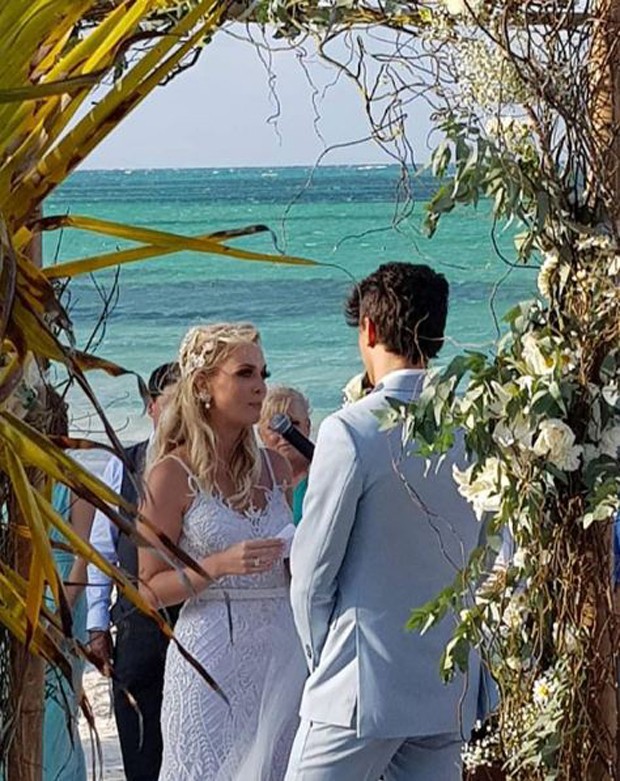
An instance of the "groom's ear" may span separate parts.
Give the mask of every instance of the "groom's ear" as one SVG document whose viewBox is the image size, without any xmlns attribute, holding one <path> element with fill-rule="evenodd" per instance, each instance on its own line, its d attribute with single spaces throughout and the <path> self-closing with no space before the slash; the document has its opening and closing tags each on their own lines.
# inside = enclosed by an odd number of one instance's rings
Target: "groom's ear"
<svg viewBox="0 0 620 781">
<path fill-rule="evenodd" d="M 369 347 L 374 348 L 377 343 L 377 332 L 375 324 L 373 320 L 367 317 L 365 318 L 366 324 L 366 329 L 367 343 Z"/>
</svg>

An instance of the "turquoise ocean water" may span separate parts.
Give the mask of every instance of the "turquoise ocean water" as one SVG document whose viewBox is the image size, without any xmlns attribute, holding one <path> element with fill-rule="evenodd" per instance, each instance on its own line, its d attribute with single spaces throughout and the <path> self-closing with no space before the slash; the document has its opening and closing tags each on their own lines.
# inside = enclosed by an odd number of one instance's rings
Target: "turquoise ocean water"
<svg viewBox="0 0 620 781">
<path fill-rule="evenodd" d="M 124 267 L 120 272 L 118 295 L 96 352 L 146 376 L 153 367 L 174 357 L 183 334 L 190 325 L 205 321 L 252 320 L 261 330 L 272 382 L 296 385 L 310 397 L 316 422 L 341 404 L 341 386 L 360 369 L 355 332 L 344 324 L 341 305 L 353 279 L 366 275 L 382 262 L 396 260 L 427 263 L 448 277 L 451 287 L 451 308 L 442 362 L 466 346 L 491 350 L 497 334 L 491 307 L 501 316 L 513 304 L 532 295 L 536 278 L 531 268 L 510 269 L 494 252 L 488 203 L 473 209 L 456 210 L 445 218 L 431 241 L 421 231 L 425 204 L 436 183 L 427 175 L 413 180 L 415 203 L 412 216 L 395 228 L 393 222 L 399 170 L 391 166 L 324 167 L 312 173 L 306 168 L 89 171 L 75 173 L 46 203 L 45 215 L 72 213 L 191 235 L 262 222 L 275 231 L 279 246 L 288 252 L 333 265 L 297 267 L 244 262 L 191 253 L 181 253 Z M 92 383 L 122 439 L 131 442 L 149 433 L 134 381 L 127 378 L 111 379 L 97 372 L 91 374 Z M 101 291 L 111 288 L 115 273 L 108 271 L 71 281 L 66 298 L 75 326 L 79 346 L 84 348 L 102 309 Z M 45 236 L 45 264 L 112 251 L 131 244 L 81 231 L 67 230 Z M 101 427 L 78 392 L 70 394 L 75 433 L 99 435 Z M 236 246 L 265 251 L 275 250 L 269 234 L 236 241 Z M 505 232 L 496 237 L 505 257 L 514 261 L 511 233 Z"/>
</svg>

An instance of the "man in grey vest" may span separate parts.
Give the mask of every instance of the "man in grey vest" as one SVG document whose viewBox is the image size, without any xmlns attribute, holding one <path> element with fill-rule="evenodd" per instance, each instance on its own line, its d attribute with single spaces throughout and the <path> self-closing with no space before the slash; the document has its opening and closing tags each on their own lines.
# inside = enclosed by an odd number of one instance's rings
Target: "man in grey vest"
<svg viewBox="0 0 620 781">
<path fill-rule="evenodd" d="M 478 661 L 471 660 L 469 683 L 462 676 L 446 687 L 440 679 L 440 659 L 452 629 L 449 618 L 423 635 L 405 631 L 411 609 L 425 603 L 450 584 L 478 542 L 480 527 L 467 503 L 458 492 L 452 476 L 452 465 L 463 461 L 463 446 L 456 445 L 440 464 L 427 465 L 410 444 L 403 446 L 401 427 L 385 431 L 376 413 L 388 409 L 388 399 L 413 402 L 422 390 L 426 365 L 443 344 L 448 298 L 448 282 L 427 266 L 389 262 L 359 283 L 353 290 L 346 307 L 347 322 L 357 329 L 361 356 L 373 389 L 370 394 L 327 418 L 321 426 L 311 467 L 302 520 L 294 539 L 291 558 L 293 612 L 310 670 L 299 709 L 302 720 L 291 755 L 286 781 L 400 781 L 456 781 L 461 779 L 460 745 L 473 726 L 478 688 Z"/>
<path fill-rule="evenodd" d="M 122 595 L 111 605 L 112 582 L 94 566 L 88 566 L 87 625 L 91 650 L 106 667 L 113 667 L 114 710 L 127 781 L 157 781 L 161 762 L 162 741 L 160 727 L 160 716 L 165 659 L 167 641 L 154 622 L 140 613 Z M 137 549 L 131 540 L 119 531 L 103 512 L 96 511 L 89 541 L 108 561 L 122 568 L 137 581 L 138 565 Z M 104 470 L 103 480 L 134 505 L 139 500 L 136 480 L 140 479 L 143 473 L 150 439 L 124 449 L 131 470 L 127 470 L 120 459 L 112 457 Z M 166 363 L 154 370 L 148 381 L 149 401 L 146 409 L 155 429 L 167 398 L 167 393 L 179 377 L 177 363 Z M 174 623 L 179 609 L 169 608 L 167 617 Z M 110 620 L 116 626 L 116 638 L 113 646 L 110 630 Z M 136 700 L 140 715 L 128 700 L 125 690 Z"/>
</svg>

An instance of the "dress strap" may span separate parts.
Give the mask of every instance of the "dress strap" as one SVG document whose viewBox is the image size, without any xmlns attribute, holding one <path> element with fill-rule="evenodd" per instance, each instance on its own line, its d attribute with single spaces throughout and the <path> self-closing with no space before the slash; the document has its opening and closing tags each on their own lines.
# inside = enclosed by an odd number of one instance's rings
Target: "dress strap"
<svg viewBox="0 0 620 781">
<path fill-rule="evenodd" d="M 271 489 L 274 490 L 277 488 L 277 484 L 276 479 L 271 460 L 269 453 L 267 449 L 263 448 L 262 451 L 267 468 L 270 476 L 271 482 Z"/>
<path fill-rule="evenodd" d="M 188 486 L 193 494 L 197 493 L 200 489 L 197 479 L 188 466 L 181 458 L 173 454 L 168 454 L 161 460 L 170 459 L 176 461 L 180 465 L 187 475 L 188 481 Z"/>
</svg>

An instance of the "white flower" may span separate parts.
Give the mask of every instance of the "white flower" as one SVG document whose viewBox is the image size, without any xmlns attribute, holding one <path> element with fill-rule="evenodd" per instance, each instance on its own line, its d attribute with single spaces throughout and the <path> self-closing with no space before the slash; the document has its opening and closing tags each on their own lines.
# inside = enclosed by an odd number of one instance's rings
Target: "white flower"
<svg viewBox="0 0 620 781">
<path fill-rule="evenodd" d="M 551 697 L 552 692 L 552 688 L 549 681 L 545 676 L 536 680 L 533 687 L 533 697 L 534 703 L 540 707 L 542 707 L 547 704 Z"/>
<path fill-rule="evenodd" d="M 528 450 L 532 447 L 533 433 L 529 421 L 521 414 L 517 414 L 513 419 L 500 421 L 496 426 L 493 432 L 493 438 L 500 446 L 508 447 L 519 445 Z"/>
<path fill-rule="evenodd" d="M 531 394 L 533 389 L 534 379 L 529 375 L 522 375 L 516 379 L 516 383 L 520 390 L 525 390 Z"/>
<path fill-rule="evenodd" d="M 365 376 L 363 372 L 352 377 L 347 383 L 342 390 L 343 396 L 343 405 L 346 406 L 355 402 L 363 398 L 368 391 L 364 386 Z"/>
<path fill-rule="evenodd" d="M 543 257 L 544 259 L 538 275 L 537 282 L 538 289 L 542 296 L 548 299 L 550 298 L 550 279 L 553 273 L 558 266 L 560 258 L 557 250 L 553 250 L 550 252 L 544 253 Z"/>
<path fill-rule="evenodd" d="M 502 623 L 511 630 L 516 630 L 523 624 L 523 611 L 518 599 L 511 599 L 503 612 L 502 619 Z"/>
<path fill-rule="evenodd" d="M 522 340 L 522 355 L 529 372 L 535 375 L 545 375 L 553 372 L 554 366 L 554 361 L 550 358 L 545 357 L 539 346 L 538 341 L 533 333 L 526 333 Z"/>
<path fill-rule="evenodd" d="M 467 14 L 471 12 L 477 12 L 480 4 L 480 0 L 444 0 L 445 7 L 450 14 L 455 16 Z"/>
<path fill-rule="evenodd" d="M 577 241 L 577 249 L 581 251 L 596 250 L 609 250 L 613 249 L 611 238 L 606 235 L 587 236 L 582 234 L 583 238 Z"/>
<path fill-rule="evenodd" d="M 501 464 L 497 458 L 491 457 L 486 460 L 481 470 L 474 477 L 473 466 L 464 471 L 459 470 L 456 466 L 453 466 L 453 476 L 458 488 L 459 493 L 472 505 L 477 519 L 481 520 L 485 512 L 497 513 L 501 506 L 501 490 L 508 485 L 508 480 L 503 472 Z"/>
<path fill-rule="evenodd" d="M 525 568 L 526 561 L 526 557 L 525 550 L 521 548 L 521 549 L 517 550 L 514 555 L 512 559 L 512 563 L 516 568 L 521 570 Z"/>
<path fill-rule="evenodd" d="M 620 425 L 615 425 L 605 428 L 602 434 L 600 442 L 600 447 L 601 453 L 609 456 L 612 458 L 620 458 Z"/>
<path fill-rule="evenodd" d="M 538 456 L 543 456 L 559 469 L 566 471 L 575 471 L 579 466 L 582 447 L 575 445 L 575 435 L 568 425 L 558 419 L 549 419 L 541 422 L 538 436 L 533 447 L 533 452 Z"/>
<path fill-rule="evenodd" d="M 464 0 L 444 0 L 445 5 L 448 12 L 453 15 L 462 15 L 467 11 Z"/>
</svg>

